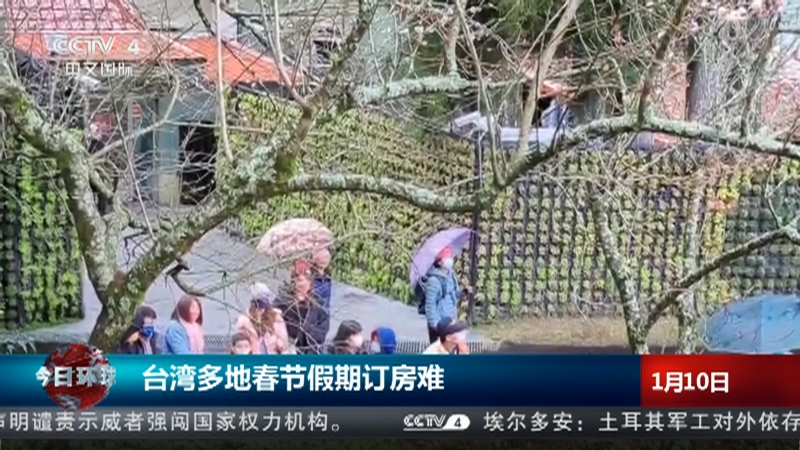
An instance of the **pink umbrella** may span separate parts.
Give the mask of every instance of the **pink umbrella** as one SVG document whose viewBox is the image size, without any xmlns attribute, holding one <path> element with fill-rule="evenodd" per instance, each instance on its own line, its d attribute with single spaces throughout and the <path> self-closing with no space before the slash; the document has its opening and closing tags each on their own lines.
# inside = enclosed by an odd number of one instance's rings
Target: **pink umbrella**
<svg viewBox="0 0 800 450">
<path fill-rule="evenodd" d="M 257 251 L 269 257 L 281 259 L 301 256 L 302 254 L 330 246 L 333 242 L 333 233 L 321 223 L 313 219 L 307 218 L 300 219 L 291 219 L 278 223 L 268 230 L 259 241 Z"/>
</svg>

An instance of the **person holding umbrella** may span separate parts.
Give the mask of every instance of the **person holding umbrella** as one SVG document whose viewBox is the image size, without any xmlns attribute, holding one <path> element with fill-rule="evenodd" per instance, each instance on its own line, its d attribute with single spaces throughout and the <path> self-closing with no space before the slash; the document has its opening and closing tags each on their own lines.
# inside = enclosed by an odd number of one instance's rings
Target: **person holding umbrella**
<svg viewBox="0 0 800 450">
<path fill-rule="evenodd" d="M 430 343 L 434 343 L 444 336 L 439 334 L 438 324 L 446 317 L 457 317 L 458 311 L 459 286 L 453 270 L 453 260 L 451 247 L 446 246 L 437 255 L 433 265 L 424 278 L 424 298 L 425 302 L 424 311 L 428 326 Z"/>
<path fill-rule="evenodd" d="M 290 288 L 283 292 L 276 306 L 282 311 L 290 343 L 293 342 L 298 353 L 305 354 L 318 354 L 322 351 L 324 342 L 330 327 L 330 319 L 329 312 L 314 299 L 313 289 L 313 275 L 310 263 L 305 260 L 296 260 L 291 275 Z"/>
<path fill-rule="evenodd" d="M 438 334 L 437 327 L 442 319 L 448 317 L 457 318 L 460 292 L 460 287 L 453 269 L 455 255 L 459 254 L 469 242 L 472 235 L 472 230 L 467 228 L 450 228 L 436 233 L 423 242 L 412 259 L 409 271 L 411 287 L 415 295 L 419 313 L 425 316 L 427 324 L 429 341 L 433 343 L 438 341 L 442 337 Z"/>
</svg>

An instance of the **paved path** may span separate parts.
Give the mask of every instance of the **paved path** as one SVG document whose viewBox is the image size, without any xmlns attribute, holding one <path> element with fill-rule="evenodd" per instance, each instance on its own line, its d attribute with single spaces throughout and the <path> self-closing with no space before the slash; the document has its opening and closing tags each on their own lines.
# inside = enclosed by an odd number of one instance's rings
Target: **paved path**
<svg viewBox="0 0 800 450">
<path fill-rule="evenodd" d="M 240 312 L 246 309 L 250 296 L 250 284 L 255 281 L 261 281 L 275 290 L 287 276 L 286 270 L 274 269 L 274 264 L 254 251 L 253 246 L 237 241 L 221 230 L 214 230 L 206 235 L 186 258 L 191 270 L 183 274 L 185 279 L 196 288 L 211 293 L 204 301 L 204 328 L 207 335 L 229 335 L 233 323 Z M 330 337 L 334 334 L 342 320 L 351 319 L 358 320 L 367 332 L 379 326 L 388 326 L 394 329 L 399 340 L 418 341 L 428 340 L 425 323 L 414 307 L 340 283 L 334 283 L 332 297 L 332 319 Z M 162 275 L 146 292 L 146 303 L 154 307 L 159 317 L 158 324 L 166 323 L 182 293 L 173 280 Z M 86 318 L 78 323 L 39 330 L 49 334 L 86 336 L 90 333 L 100 309 L 100 305 L 95 292 L 88 280 L 84 278 L 84 297 Z M 120 249 L 120 262 L 126 266 L 141 253 L 141 243 L 129 242 Z M 471 340 L 479 340 L 479 336 L 472 336 Z"/>
</svg>

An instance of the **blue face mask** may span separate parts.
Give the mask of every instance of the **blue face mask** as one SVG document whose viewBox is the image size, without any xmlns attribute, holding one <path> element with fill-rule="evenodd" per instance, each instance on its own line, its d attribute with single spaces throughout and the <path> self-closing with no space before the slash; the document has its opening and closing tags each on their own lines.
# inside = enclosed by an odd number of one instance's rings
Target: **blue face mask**
<svg viewBox="0 0 800 450">
<path fill-rule="evenodd" d="M 154 326 L 152 325 L 146 325 L 141 328 L 140 333 L 142 337 L 149 338 L 153 336 L 154 334 Z"/>
</svg>

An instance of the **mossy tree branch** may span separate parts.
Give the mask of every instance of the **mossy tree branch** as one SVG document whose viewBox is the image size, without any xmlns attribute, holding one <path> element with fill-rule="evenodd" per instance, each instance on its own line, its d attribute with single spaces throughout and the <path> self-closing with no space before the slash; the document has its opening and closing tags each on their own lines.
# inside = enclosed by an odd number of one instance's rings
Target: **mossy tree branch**
<svg viewBox="0 0 800 450">
<path fill-rule="evenodd" d="M 610 227 L 609 205 L 602 191 L 596 186 L 589 186 L 588 191 L 590 193 L 589 206 L 596 235 L 608 268 L 617 288 L 622 306 L 626 327 L 629 346 L 634 353 L 641 354 L 649 353 L 646 337 L 647 333 L 644 327 L 644 312 L 638 294 L 631 269 L 621 252 L 616 236 Z"/>
</svg>

